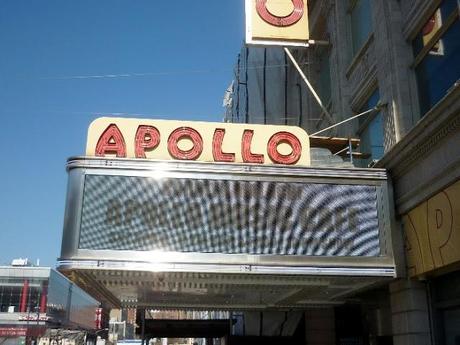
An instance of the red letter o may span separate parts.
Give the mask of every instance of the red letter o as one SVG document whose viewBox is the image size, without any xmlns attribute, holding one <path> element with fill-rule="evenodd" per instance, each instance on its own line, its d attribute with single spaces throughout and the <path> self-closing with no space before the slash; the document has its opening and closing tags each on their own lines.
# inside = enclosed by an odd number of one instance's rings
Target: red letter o
<svg viewBox="0 0 460 345">
<path fill-rule="evenodd" d="M 172 157 L 181 160 L 195 160 L 201 155 L 203 148 L 203 141 L 199 133 L 195 129 L 188 127 L 181 127 L 174 130 L 170 135 L 168 139 L 168 151 Z M 185 138 L 190 139 L 193 143 L 193 147 L 189 150 L 181 150 L 178 146 L 179 141 Z"/>
<path fill-rule="evenodd" d="M 296 136 L 291 133 L 287 132 L 278 132 L 273 135 L 270 139 L 267 146 L 267 151 L 269 156 L 274 163 L 278 164 L 282 164 L 291 165 L 296 163 L 300 159 L 302 152 L 302 147 L 300 141 Z M 291 146 L 292 150 L 291 154 L 284 155 L 278 152 L 278 144 L 285 143 Z"/>
<path fill-rule="evenodd" d="M 294 10 L 287 16 L 282 17 L 272 14 L 267 8 L 266 4 L 268 0 L 256 0 L 256 8 L 257 12 L 262 19 L 266 22 L 272 25 L 279 27 L 283 27 L 290 26 L 298 22 L 302 18 L 304 11 L 304 5 L 303 0 L 291 0 L 294 6 Z"/>
</svg>

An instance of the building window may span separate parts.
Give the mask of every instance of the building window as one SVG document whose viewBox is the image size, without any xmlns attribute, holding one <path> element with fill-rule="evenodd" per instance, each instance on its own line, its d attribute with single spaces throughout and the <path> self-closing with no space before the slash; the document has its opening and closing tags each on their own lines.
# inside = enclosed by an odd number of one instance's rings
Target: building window
<svg viewBox="0 0 460 345">
<path fill-rule="evenodd" d="M 382 114 L 380 111 L 359 117 L 359 124 L 360 126 L 358 132 L 361 140 L 360 145 L 360 149 L 361 153 L 368 154 L 371 156 L 361 160 L 359 165 L 363 167 L 372 166 L 374 162 L 380 159 L 384 155 L 383 134 L 383 127 Z M 357 112 L 360 113 L 373 108 L 376 106 L 380 99 L 379 91 L 377 88 L 362 106 L 362 108 Z"/>
<path fill-rule="evenodd" d="M 442 99 L 451 88 L 460 79 L 460 35 L 459 6 L 457 0 L 444 0 L 415 38 L 412 43 L 415 58 L 414 65 L 417 78 L 420 105 L 422 115 L 429 111 L 436 103 Z"/>
<path fill-rule="evenodd" d="M 352 55 L 355 56 L 356 54 L 362 47 L 369 37 L 372 31 L 372 21 L 371 4 L 371 0 L 349 0 L 349 10 L 351 26 L 352 44 Z"/>
<path fill-rule="evenodd" d="M 41 284 L 44 281 L 40 279 L 27 279 L 28 284 L 26 296 L 23 301 L 23 295 L 25 280 L 23 279 L 7 279 L 0 287 L 0 312 L 20 312 L 22 301 L 26 302 L 23 306 L 25 312 L 37 312 L 40 307 L 41 296 L 43 292 Z"/>
<path fill-rule="evenodd" d="M 460 330 L 458 326 L 460 323 L 460 272 L 453 272 L 446 275 L 441 276 L 429 281 L 432 307 L 432 315 L 434 330 L 434 335 L 438 344 L 457 345 L 460 343 Z"/>
</svg>

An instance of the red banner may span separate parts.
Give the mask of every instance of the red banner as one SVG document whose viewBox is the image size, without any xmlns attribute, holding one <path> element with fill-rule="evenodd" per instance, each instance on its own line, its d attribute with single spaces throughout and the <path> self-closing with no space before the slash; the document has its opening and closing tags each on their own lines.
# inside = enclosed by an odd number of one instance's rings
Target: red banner
<svg viewBox="0 0 460 345">
<path fill-rule="evenodd" d="M 102 308 L 98 308 L 96 309 L 95 320 L 95 326 L 97 330 L 101 329 L 102 323 Z"/>
</svg>

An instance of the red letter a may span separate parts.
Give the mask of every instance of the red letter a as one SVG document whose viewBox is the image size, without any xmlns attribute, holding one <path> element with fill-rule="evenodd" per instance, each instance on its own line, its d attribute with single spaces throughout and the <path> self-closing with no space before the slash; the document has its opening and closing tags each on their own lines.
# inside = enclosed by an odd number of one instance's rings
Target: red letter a
<svg viewBox="0 0 460 345">
<path fill-rule="evenodd" d="M 122 134 L 118 128 L 115 124 L 110 124 L 100 137 L 97 143 L 95 152 L 96 156 L 104 156 L 107 154 L 116 154 L 116 157 L 126 157 L 126 147 L 124 139 Z"/>
</svg>

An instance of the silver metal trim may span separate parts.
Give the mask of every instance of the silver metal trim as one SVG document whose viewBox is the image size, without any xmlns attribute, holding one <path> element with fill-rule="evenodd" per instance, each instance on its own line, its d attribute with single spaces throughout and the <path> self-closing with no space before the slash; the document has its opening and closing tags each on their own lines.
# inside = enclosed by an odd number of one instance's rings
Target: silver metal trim
<svg viewBox="0 0 460 345">
<path fill-rule="evenodd" d="M 69 171 L 68 183 L 67 188 L 66 203 L 63 228 L 64 230 L 62 239 L 61 256 L 70 256 L 78 250 L 80 231 L 80 217 L 77 215 L 81 214 L 85 179 L 85 169 L 77 170 Z"/>
<path fill-rule="evenodd" d="M 262 255 L 240 254 L 202 253 L 171 252 L 155 251 L 134 251 L 112 250 L 94 250 L 78 249 L 73 255 L 61 259 L 78 260 L 98 260 L 102 258 L 112 261 L 133 261 L 155 263 L 168 263 L 180 264 L 184 263 L 203 264 L 211 263 L 216 264 L 249 265 L 267 265 L 306 266 L 313 265 L 318 266 L 341 267 L 373 267 L 377 266 L 386 267 L 393 267 L 394 263 L 392 258 L 383 256 L 379 257 L 347 257 L 307 256 L 285 255 Z"/>
<path fill-rule="evenodd" d="M 273 175 L 251 174 L 239 174 L 224 172 L 206 172 L 162 170 L 135 170 L 123 169 L 91 168 L 86 170 L 86 175 L 119 176 L 131 176 L 157 178 L 165 177 L 170 178 L 187 178 L 217 180 L 223 179 L 228 180 L 261 181 L 295 183 L 293 182 L 304 183 L 322 183 L 354 185 L 365 185 L 381 186 L 382 180 L 360 180 L 353 178 L 346 179 L 334 177 L 306 176 Z"/>
<path fill-rule="evenodd" d="M 387 228 L 388 224 L 384 219 L 389 215 L 385 206 L 388 202 L 388 194 L 386 190 L 385 185 L 380 186 L 382 187 L 377 188 L 376 198 L 377 196 L 377 213 L 379 225 L 379 235 L 380 255 L 384 256 L 388 256 L 388 253 L 392 251 L 388 246 L 388 240 L 389 232 Z"/>
<path fill-rule="evenodd" d="M 225 173 L 251 175 L 262 175 L 266 176 L 270 175 L 281 176 L 304 177 L 315 177 L 328 178 L 370 180 L 374 179 L 379 180 L 387 180 L 386 169 L 339 168 L 303 167 L 295 166 L 259 165 L 228 163 L 217 163 L 174 161 L 157 161 L 142 159 L 127 159 L 115 158 L 105 159 L 97 157 L 73 157 L 68 159 L 67 164 L 67 171 L 77 168 L 106 169 L 118 169 L 144 171 L 161 170 L 169 172 L 180 172 Z"/>
<path fill-rule="evenodd" d="M 324 276 L 352 276 L 375 277 L 387 277 L 396 278 L 396 272 L 394 268 L 385 268 L 381 267 L 373 268 L 349 268 L 304 266 L 300 267 L 272 266 L 236 265 L 197 264 L 151 263 L 141 262 L 113 261 L 100 260 L 96 261 L 63 260 L 58 262 L 57 267 L 61 270 L 71 270 L 75 269 L 82 270 L 126 270 L 156 272 L 190 272 L 248 274 L 279 275 L 301 275 Z"/>
</svg>

